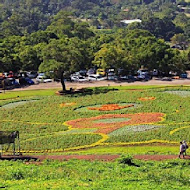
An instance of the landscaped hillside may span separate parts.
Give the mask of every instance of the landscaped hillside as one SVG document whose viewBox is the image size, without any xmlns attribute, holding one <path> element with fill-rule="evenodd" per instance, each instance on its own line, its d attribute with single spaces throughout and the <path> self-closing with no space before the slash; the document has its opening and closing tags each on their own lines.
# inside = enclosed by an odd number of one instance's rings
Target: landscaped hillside
<svg viewBox="0 0 190 190">
<path fill-rule="evenodd" d="M 189 144 L 190 134 L 190 123 L 189 119 L 190 115 L 189 104 L 190 98 L 190 91 L 189 87 L 178 87 L 162 87 L 158 88 L 144 87 L 140 87 L 135 90 L 128 87 L 109 88 L 109 87 L 90 89 L 82 94 L 75 95 L 59 96 L 55 95 L 55 90 L 49 90 L 13 92 L 0 93 L 0 131 L 11 131 L 18 130 L 20 133 L 21 152 L 25 155 L 30 155 L 35 158 L 40 153 L 54 157 L 63 155 L 67 156 L 72 155 L 90 155 L 91 158 L 103 155 L 112 156 L 118 155 L 119 159 L 112 162 L 93 161 L 93 162 L 77 160 L 67 161 L 53 161 L 47 160 L 42 162 L 34 161 L 29 162 L 25 161 L 0 161 L 0 187 L 10 189 L 106 189 L 110 188 L 115 189 L 156 189 L 189 189 L 189 160 L 157 161 L 145 161 L 133 160 L 132 156 L 139 155 L 173 155 L 177 158 L 179 146 L 179 141 L 186 140 Z M 7 145 L 3 145 L 3 155 L 10 153 L 11 147 L 7 153 Z M 16 139 L 16 149 L 18 149 L 18 142 Z"/>
<path fill-rule="evenodd" d="M 44 96 L 45 93 L 50 94 L 51 91 L 44 91 L 42 95 L 34 91 L 30 95 L 28 91 L 20 94 L 15 93 L 7 93 L 6 96 L 0 96 L 1 100 L 0 125 L 2 131 L 11 130 L 20 130 L 21 150 L 27 153 L 34 152 L 58 152 L 76 150 L 80 150 L 84 148 L 91 148 L 96 147 L 96 151 L 98 151 L 97 147 L 108 147 L 107 153 L 110 146 L 137 145 L 142 145 L 156 143 L 160 143 L 160 148 L 159 152 L 167 153 L 165 146 L 168 145 L 177 146 L 180 140 L 189 140 L 190 136 L 189 129 L 189 100 L 190 92 L 188 88 L 171 88 L 143 90 L 127 90 L 111 91 L 104 93 L 89 95 L 84 95 L 75 97 L 69 96 L 64 97 L 58 96 Z M 171 151 L 176 154 L 178 153 L 178 148 L 175 152 Z M 115 151 L 121 153 L 119 148 Z"/>
</svg>

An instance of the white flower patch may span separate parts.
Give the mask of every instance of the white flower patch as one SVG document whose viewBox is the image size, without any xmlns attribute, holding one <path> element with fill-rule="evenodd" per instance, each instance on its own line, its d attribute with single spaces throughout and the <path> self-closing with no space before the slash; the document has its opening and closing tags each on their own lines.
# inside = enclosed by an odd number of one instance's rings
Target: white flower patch
<svg viewBox="0 0 190 190">
<path fill-rule="evenodd" d="M 140 125 L 126 126 L 122 128 L 116 130 L 109 134 L 109 136 L 117 136 L 124 135 L 128 133 L 130 133 L 143 132 L 152 130 L 157 129 L 165 126 L 159 125 L 150 125 L 146 124 L 148 125 Z"/>
<path fill-rule="evenodd" d="M 165 91 L 165 93 L 167 93 L 177 95 L 182 97 L 186 97 L 190 96 L 190 91 L 187 91 L 183 90 L 185 91 L 181 91 L 175 90 L 177 91 Z"/>
<path fill-rule="evenodd" d="M 1 108 L 7 109 L 10 108 L 14 108 L 18 106 L 23 105 L 27 103 L 34 102 L 38 100 L 22 100 L 24 101 L 19 101 L 6 104 L 0 107 Z"/>
</svg>

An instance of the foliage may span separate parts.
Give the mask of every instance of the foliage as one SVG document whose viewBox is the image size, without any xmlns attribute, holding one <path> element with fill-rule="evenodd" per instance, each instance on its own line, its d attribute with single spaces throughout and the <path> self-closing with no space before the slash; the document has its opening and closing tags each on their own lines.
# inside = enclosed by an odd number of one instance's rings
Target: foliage
<svg viewBox="0 0 190 190">
<path fill-rule="evenodd" d="M 95 65 L 104 68 L 114 67 L 117 69 L 122 68 L 128 71 L 134 72 L 142 65 L 148 67 L 148 69 L 159 69 L 166 73 L 170 70 L 179 72 L 184 70 L 184 63 L 189 61 L 187 57 L 183 59 L 178 51 L 174 51 L 167 46 L 163 40 L 157 40 L 161 38 L 168 41 L 180 32 L 186 37 L 185 41 L 189 42 L 189 18 L 182 14 L 176 4 L 169 2 L 151 1 L 139 1 L 133 0 L 127 1 L 93 1 L 89 0 L 84 2 L 76 0 L 72 1 L 68 0 L 60 1 L 52 0 L 48 1 L 40 0 L 33 2 L 29 0 L 25 3 L 17 0 L 15 1 L 2 1 L 0 8 L 0 61 L 1 65 L 0 70 L 2 72 L 11 70 L 15 72 L 22 70 L 36 70 L 51 71 L 64 70 L 66 75 L 81 69 L 87 69 Z M 142 23 L 129 25 L 128 30 L 128 36 L 125 30 L 119 30 L 123 27 L 120 21 L 127 18 L 129 19 L 138 18 L 142 19 Z M 151 33 L 142 32 L 138 32 L 134 29 L 142 29 L 147 30 Z M 57 78 L 59 74 L 55 72 L 53 77 Z"/>
<path fill-rule="evenodd" d="M 0 183 L 2 188 L 15 189 L 19 188 L 24 189 L 59 189 L 63 188 L 66 189 L 109 189 L 121 189 L 125 188 L 131 190 L 135 187 L 140 190 L 151 188 L 154 189 L 173 189 L 189 189 L 189 161 L 178 160 L 159 162 L 153 162 L 149 161 L 145 162 L 139 161 L 133 161 L 135 165 L 126 165 L 119 162 L 101 162 L 97 161 L 93 162 L 72 160 L 67 162 L 53 161 L 48 160 L 39 165 L 29 164 L 17 161 L 8 161 L 0 162 L 1 171 L 0 176 Z M 130 158 L 126 154 L 126 158 Z"/>
</svg>

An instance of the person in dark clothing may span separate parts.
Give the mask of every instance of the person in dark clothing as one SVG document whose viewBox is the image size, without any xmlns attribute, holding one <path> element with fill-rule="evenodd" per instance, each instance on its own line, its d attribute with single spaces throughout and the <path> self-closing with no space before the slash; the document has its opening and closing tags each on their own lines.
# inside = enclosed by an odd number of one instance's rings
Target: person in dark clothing
<svg viewBox="0 0 190 190">
<path fill-rule="evenodd" d="M 180 159 L 182 154 L 183 157 L 184 158 L 185 151 L 186 149 L 184 144 L 182 143 L 184 142 L 180 142 L 180 148 L 179 157 Z"/>
</svg>

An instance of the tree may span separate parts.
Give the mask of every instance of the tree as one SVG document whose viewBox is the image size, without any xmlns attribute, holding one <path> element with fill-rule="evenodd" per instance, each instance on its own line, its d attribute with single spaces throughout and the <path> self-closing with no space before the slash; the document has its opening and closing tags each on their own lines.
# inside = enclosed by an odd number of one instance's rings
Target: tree
<svg viewBox="0 0 190 190">
<path fill-rule="evenodd" d="M 20 69 L 21 65 L 19 58 L 19 51 L 20 37 L 16 36 L 12 36 L 5 38 L 1 41 L 0 46 L 0 58 L 1 70 L 6 71 L 12 70 L 13 71 L 18 71 Z"/>
<path fill-rule="evenodd" d="M 21 68 L 23 70 L 33 70 L 37 71 L 39 66 L 41 62 L 38 58 L 37 53 L 33 47 L 34 46 L 25 46 L 21 48 L 19 52 L 19 58 L 22 65 Z"/>
<path fill-rule="evenodd" d="M 147 30 L 149 31 L 158 38 L 161 38 L 167 41 L 169 41 L 171 37 L 175 34 L 183 32 L 184 31 L 180 28 L 175 26 L 171 19 L 164 17 L 166 18 L 161 19 L 154 17 L 152 17 L 147 20 L 143 20 L 143 22 L 141 24 L 141 29 Z"/>
<path fill-rule="evenodd" d="M 62 11 L 61 11 L 56 15 L 55 15 L 51 24 L 47 27 L 47 31 L 50 32 L 54 33 L 55 34 L 60 38 L 65 37 L 63 36 L 73 37 L 72 30 L 73 32 L 74 26 L 74 22 L 71 20 L 70 15 L 71 17 L 71 13 Z"/>
<path fill-rule="evenodd" d="M 184 68 L 184 60 L 180 57 L 179 51 L 175 51 L 168 46 L 163 40 L 155 38 L 150 32 L 143 30 L 118 30 L 119 34 L 115 34 L 115 40 L 110 43 L 106 43 L 101 46 L 100 50 L 95 53 L 95 58 L 93 62 L 97 65 L 103 68 L 113 67 L 117 69 L 121 68 L 126 69 L 128 73 L 137 70 L 142 66 L 150 70 L 157 69 L 167 74 L 172 70 L 174 70 L 178 72 Z"/>
<path fill-rule="evenodd" d="M 77 38 L 61 38 L 63 39 L 55 40 L 55 39 L 50 42 L 42 51 L 42 55 L 43 61 L 40 66 L 39 69 L 40 71 L 45 72 L 53 71 L 54 75 L 54 78 L 58 78 L 61 79 L 62 87 L 64 92 L 65 91 L 65 87 L 64 78 L 65 76 L 77 71 L 82 67 L 85 65 L 84 60 L 85 55 L 83 54 L 82 54 L 81 50 L 83 50 L 83 46 L 84 44 Z"/>
<path fill-rule="evenodd" d="M 176 34 L 171 38 L 171 42 L 176 45 L 179 45 L 183 51 L 184 50 L 187 49 L 189 42 L 189 38 L 183 34 L 181 32 L 180 34 Z"/>
</svg>

